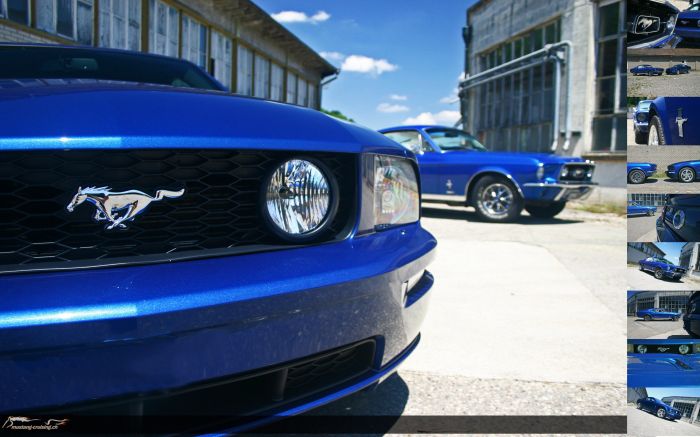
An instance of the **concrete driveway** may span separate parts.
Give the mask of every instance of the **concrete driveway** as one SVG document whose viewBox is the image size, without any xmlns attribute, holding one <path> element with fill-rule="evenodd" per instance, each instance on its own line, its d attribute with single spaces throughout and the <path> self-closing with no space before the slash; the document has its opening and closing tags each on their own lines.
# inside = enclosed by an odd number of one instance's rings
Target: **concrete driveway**
<svg viewBox="0 0 700 437">
<path fill-rule="evenodd" d="M 637 410 L 635 406 L 627 406 L 628 428 L 628 435 L 633 436 L 647 437 L 664 436 L 696 436 L 700 435 L 700 426 L 683 421 L 673 421 L 659 418 L 652 414 L 641 410 Z"/>
<path fill-rule="evenodd" d="M 661 320 L 645 321 L 635 316 L 629 316 L 627 319 L 627 328 L 628 338 L 633 339 L 687 339 L 691 338 L 683 328 L 683 322 L 681 318 L 677 321 L 667 320 Z"/>
<path fill-rule="evenodd" d="M 404 364 L 396 376 L 388 380 L 375 391 L 356 395 L 318 410 L 312 414 L 410 414 L 433 415 L 468 414 L 598 414 L 621 415 L 625 412 L 626 376 L 626 312 L 624 267 L 626 254 L 624 217 L 566 209 L 558 218 L 548 220 L 534 219 L 526 215 L 514 224 L 492 224 L 479 222 L 471 209 L 438 205 L 423 208 L 423 223 L 438 239 L 437 258 L 430 268 L 436 279 L 432 293 L 430 310 L 422 328 L 422 340 L 417 350 Z"/>
<path fill-rule="evenodd" d="M 658 216 L 656 214 L 651 216 L 643 215 L 627 216 L 627 240 L 631 242 L 653 242 L 657 240 L 655 225 Z M 659 213 L 657 208 L 657 214 Z"/>
<path fill-rule="evenodd" d="M 660 280 L 656 279 L 652 273 L 645 271 L 641 271 L 638 266 L 627 266 L 626 278 L 627 276 L 627 288 L 630 290 L 688 290 L 690 291 L 700 289 L 700 279 L 692 276 L 684 276 L 679 280 L 664 279 Z"/>
</svg>

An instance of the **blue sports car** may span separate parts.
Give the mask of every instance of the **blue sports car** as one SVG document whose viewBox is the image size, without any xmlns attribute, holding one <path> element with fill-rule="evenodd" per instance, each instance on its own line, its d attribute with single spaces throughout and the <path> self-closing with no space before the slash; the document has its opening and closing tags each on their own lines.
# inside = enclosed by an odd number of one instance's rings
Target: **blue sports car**
<svg viewBox="0 0 700 437">
<path fill-rule="evenodd" d="M 679 13 L 675 29 L 675 33 L 686 41 L 693 43 L 697 43 L 700 42 L 700 4 L 694 4 L 687 9 Z"/>
<path fill-rule="evenodd" d="M 686 64 L 677 64 L 665 69 L 666 74 L 671 75 L 685 74 L 689 74 L 691 70 L 690 66 Z"/>
<path fill-rule="evenodd" d="M 679 13 L 678 9 L 669 2 L 664 0 L 628 0 L 626 5 L 627 13 L 627 42 L 628 48 L 648 48 L 673 47 L 678 44 L 680 38 L 673 34 L 676 23 L 676 19 Z"/>
<path fill-rule="evenodd" d="M 700 145 L 700 97 L 658 97 L 652 101 L 649 107 L 649 123 L 648 145 Z"/>
<path fill-rule="evenodd" d="M 663 242 L 691 242 L 700 241 L 700 195 L 678 195 L 672 194 L 665 196 L 664 203 L 656 223 L 657 240 Z"/>
<path fill-rule="evenodd" d="M 637 311 L 636 316 L 645 320 L 646 321 L 665 319 L 669 319 L 675 321 L 679 320 L 681 316 L 680 313 L 669 311 L 665 309 L 661 308 L 653 308 Z"/>
<path fill-rule="evenodd" d="M 642 75 L 651 76 L 661 76 L 665 70 L 663 68 L 657 67 L 647 64 L 641 64 L 643 65 L 636 66 L 630 69 L 630 73 L 634 76 Z"/>
<path fill-rule="evenodd" d="M 700 171 L 700 161 L 683 161 L 668 165 L 665 173 L 669 178 L 681 182 L 686 183 L 695 182 L 698 178 L 698 174 Z"/>
<path fill-rule="evenodd" d="M 686 270 L 665 259 L 661 258 L 649 257 L 639 261 L 640 270 L 652 272 L 656 279 L 667 279 L 678 280 L 685 274 Z"/>
<path fill-rule="evenodd" d="M 422 179 L 422 201 L 473 206 L 481 219 L 493 222 L 506 222 L 515 220 L 524 208 L 533 217 L 550 218 L 563 211 L 567 200 L 582 199 L 589 196 L 595 184 L 592 180 L 595 164 L 580 158 L 541 154 L 491 152 L 469 133 L 453 128 L 430 125 L 396 126 L 379 131 L 416 154 Z"/>
<path fill-rule="evenodd" d="M 700 380 L 700 344 L 698 340 L 688 339 L 629 339 L 627 346 L 627 355 L 628 387 L 666 387 L 686 385 L 697 385 L 697 381 Z"/>
<path fill-rule="evenodd" d="M 689 298 L 683 318 L 684 329 L 686 330 L 691 337 L 700 338 L 700 291 L 695 291 Z"/>
<path fill-rule="evenodd" d="M 628 183 L 633 184 L 639 184 L 643 183 L 657 171 L 657 165 L 653 163 L 631 162 L 627 162 L 627 179 Z"/>
<path fill-rule="evenodd" d="M 648 140 L 649 124 L 649 116 L 648 112 L 652 100 L 642 100 L 637 103 L 634 109 L 632 117 L 634 129 L 635 144 L 647 144 Z"/>
<path fill-rule="evenodd" d="M 0 413 L 25 416 L 50 412 L 127 416 L 187 415 L 194 430 L 201 425 L 222 432 L 251 424 L 212 422 L 211 418 L 241 420 L 250 413 L 263 420 L 302 412 L 373 385 L 387 377 L 416 348 L 434 277 L 426 270 L 434 255 L 436 239 L 421 227 L 418 168 L 413 154 L 377 132 L 338 120 L 311 109 L 235 96 L 193 64 L 170 58 L 116 50 L 69 47 L 8 45 L 0 47 L 0 245 Z"/>
<path fill-rule="evenodd" d="M 651 216 L 656 213 L 656 207 L 652 206 L 641 205 L 635 202 L 632 202 L 627 205 L 627 215 L 644 215 Z"/>
<path fill-rule="evenodd" d="M 656 415 L 659 418 L 671 420 L 678 420 L 683 416 L 679 409 L 674 408 L 658 399 L 651 397 L 639 398 L 636 403 L 638 409 L 649 412 Z"/>
</svg>

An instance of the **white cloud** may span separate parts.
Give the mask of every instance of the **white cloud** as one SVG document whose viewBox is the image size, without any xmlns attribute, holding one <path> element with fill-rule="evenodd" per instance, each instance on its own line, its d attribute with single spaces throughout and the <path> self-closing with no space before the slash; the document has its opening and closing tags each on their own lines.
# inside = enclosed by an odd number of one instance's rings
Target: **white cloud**
<svg viewBox="0 0 700 437">
<path fill-rule="evenodd" d="M 407 100 L 407 96 L 404 95 L 392 94 L 388 97 L 392 100 L 399 101 L 405 101 Z"/>
<path fill-rule="evenodd" d="M 440 99 L 439 102 L 445 104 L 451 104 L 455 103 L 459 101 L 458 93 L 458 89 L 454 88 L 451 94 Z"/>
<path fill-rule="evenodd" d="M 361 55 L 349 55 L 343 62 L 341 66 L 341 70 L 344 71 L 362 73 L 374 75 L 379 75 L 386 72 L 391 72 L 397 70 L 398 66 L 391 63 L 385 59 L 377 59 Z"/>
<path fill-rule="evenodd" d="M 332 16 L 324 11 L 319 11 L 310 16 L 303 12 L 295 11 L 282 11 L 278 13 L 272 14 L 272 18 L 281 23 L 308 23 L 315 24 L 326 21 Z"/>
<path fill-rule="evenodd" d="M 383 113 L 392 113 L 407 112 L 410 108 L 404 105 L 396 104 L 385 103 L 381 103 L 377 106 L 376 110 Z"/>
<path fill-rule="evenodd" d="M 320 52 L 320 55 L 326 59 L 330 61 L 340 61 L 344 59 L 345 55 L 339 52 L 332 51 L 330 52 Z"/>
<path fill-rule="evenodd" d="M 410 117 L 403 121 L 403 125 L 422 124 L 429 124 L 452 125 L 458 121 L 460 117 L 460 111 L 444 110 L 436 113 L 424 112 L 414 117 Z"/>
</svg>

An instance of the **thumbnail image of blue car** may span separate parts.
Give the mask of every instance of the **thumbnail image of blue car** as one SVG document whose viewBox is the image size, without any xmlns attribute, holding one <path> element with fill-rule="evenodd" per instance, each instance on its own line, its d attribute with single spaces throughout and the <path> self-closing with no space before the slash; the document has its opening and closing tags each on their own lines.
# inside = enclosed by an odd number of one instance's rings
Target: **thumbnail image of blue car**
<svg viewBox="0 0 700 437">
<path fill-rule="evenodd" d="M 627 44 L 628 48 L 650 48 L 673 47 L 679 43 L 679 39 L 673 32 L 676 24 L 676 20 L 679 10 L 668 1 L 652 0 L 628 0 L 626 5 L 627 13 L 626 21 L 627 35 Z"/>
<path fill-rule="evenodd" d="M 641 270 L 653 273 L 654 277 L 659 280 L 664 279 L 678 280 L 685 274 L 686 269 L 680 267 L 665 259 L 661 258 L 648 257 L 639 261 L 638 263 Z"/>
<path fill-rule="evenodd" d="M 647 144 L 649 128 L 649 116 L 648 111 L 652 100 L 642 100 L 637 103 L 634 109 L 632 116 L 634 131 L 635 144 Z"/>
<path fill-rule="evenodd" d="M 643 65 L 636 66 L 630 69 L 630 73 L 634 76 L 644 75 L 649 76 L 661 76 L 665 70 L 663 68 L 657 67 L 647 64 L 641 64 Z"/>
<path fill-rule="evenodd" d="M 685 41 L 693 43 L 700 43 L 700 4 L 694 4 L 687 9 L 679 13 L 676 24 L 675 33 Z"/>
<path fill-rule="evenodd" d="M 636 312 L 637 317 L 646 320 L 644 321 L 661 320 L 669 320 L 676 321 L 680 319 L 681 315 L 680 313 L 671 311 L 661 308 L 652 308 L 648 309 L 642 310 Z"/>
<path fill-rule="evenodd" d="M 661 212 L 656 222 L 656 226 L 657 240 L 663 242 L 693 242 L 700 241 L 700 195 L 682 194 L 670 194 L 665 196 Z"/>
<path fill-rule="evenodd" d="M 628 387 L 663 387 L 697 385 L 700 378 L 700 340 L 675 338 L 673 339 L 629 339 L 627 346 L 627 359 Z"/>
<path fill-rule="evenodd" d="M 694 291 L 690 297 L 686 306 L 686 309 L 683 315 L 683 326 L 686 332 L 693 338 L 700 338 L 700 291 Z"/>
<path fill-rule="evenodd" d="M 644 215 L 651 216 L 656 213 L 656 207 L 652 206 L 641 205 L 635 202 L 632 202 L 627 205 L 627 216 L 638 215 Z"/>
<path fill-rule="evenodd" d="M 674 408 L 660 400 L 653 397 L 639 398 L 636 403 L 638 409 L 649 412 L 663 419 L 674 420 L 678 420 L 683 416 L 679 409 Z"/>
<path fill-rule="evenodd" d="M 530 153 L 491 152 L 475 138 L 464 131 L 449 127 L 430 125 L 394 126 L 379 131 L 385 135 L 416 154 L 421 174 L 423 201 L 472 206 L 481 220 L 493 222 L 507 222 L 515 220 L 524 208 L 531 216 L 542 218 L 553 218 L 564 209 L 567 201 L 587 198 L 596 184 L 592 181 L 595 164 L 577 157 L 565 157 L 554 155 Z"/>
<path fill-rule="evenodd" d="M 633 184 L 641 184 L 646 182 L 647 178 L 653 176 L 657 169 L 657 165 L 653 163 L 641 162 L 627 162 L 627 179 L 628 183 Z"/>
<path fill-rule="evenodd" d="M 652 101 L 649 107 L 649 131 L 647 144 L 652 146 L 665 145 L 700 145 L 700 97 L 658 97 Z"/>
<path fill-rule="evenodd" d="M 0 291 L 0 415 L 52 412 L 110 415 L 179 415 L 185 413 L 213 430 L 207 415 L 227 416 L 236 421 L 249 414 L 268 419 L 303 412 L 374 385 L 390 375 L 417 347 L 434 279 L 426 269 L 435 255 L 436 239 L 421 226 L 418 167 L 413 154 L 381 134 L 307 108 L 233 95 L 196 65 L 183 60 L 118 50 L 59 46 L 0 45 L 0 198 Z M 216 423 L 220 433 L 247 424 Z"/>
<path fill-rule="evenodd" d="M 691 70 L 690 66 L 686 64 L 677 64 L 665 69 L 665 71 L 667 75 L 689 74 Z"/>
<path fill-rule="evenodd" d="M 684 161 L 671 164 L 667 166 L 666 175 L 672 180 L 684 183 L 690 183 L 698 180 L 698 174 L 700 171 L 700 161 Z"/>
</svg>

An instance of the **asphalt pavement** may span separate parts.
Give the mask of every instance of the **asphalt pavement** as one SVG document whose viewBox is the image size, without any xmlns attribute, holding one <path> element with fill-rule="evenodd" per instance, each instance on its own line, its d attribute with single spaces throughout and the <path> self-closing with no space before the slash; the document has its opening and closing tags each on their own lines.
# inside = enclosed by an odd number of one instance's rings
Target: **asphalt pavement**
<svg viewBox="0 0 700 437">
<path fill-rule="evenodd" d="M 667 320 L 659 320 L 645 321 L 635 316 L 629 316 L 627 319 L 627 328 L 628 338 L 633 339 L 687 339 L 691 338 L 683 328 L 683 322 L 681 318 L 677 321 Z"/>
<path fill-rule="evenodd" d="M 666 436 L 696 436 L 700 435 L 700 426 L 696 424 L 691 424 L 685 421 L 673 421 L 659 418 L 652 414 L 644 411 L 638 410 L 634 405 L 627 405 L 628 427 L 628 435 L 633 436 L 645 437 Z"/>
<path fill-rule="evenodd" d="M 625 218 L 609 214 L 596 214 L 568 208 L 555 219 L 535 219 L 526 214 L 514 224 L 495 224 L 480 222 L 471 208 L 431 205 L 423 209 L 423 225 L 438 238 L 437 260 L 428 268 L 435 276 L 429 312 L 422 328 L 422 339 L 417 349 L 400 368 L 398 375 L 387 380 L 376 391 L 357 394 L 316 411 L 311 414 L 410 414 L 433 415 L 462 414 L 533 414 L 624 415 L 626 399 L 626 312 L 624 264 L 626 259 Z"/>
<path fill-rule="evenodd" d="M 693 96 L 700 95 L 700 72 L 693 70 L 689 74 L 669 75 L 664 72 L 661 76 L 635 76 L 630 73 L 627 76 L 628 83 L 627 90 L 628 97 L 635 97 L 654 98 L 662 96 Z"/>
<path fill-rule="evenodd" d="M 627 267 L 626 278 L 627 276 L 627 289 L 632 290 L 666 290 L 670 291 L 679 290 L 687 290 L 691 291 L 700 289 L 700 278 L 693 276 L 682 276 L 679 280 L 663 279 L 656 279 L 653 274 L 647 271 L 641 271 L 637 265 L 632 265 Z"/>
<path fill-rule="evenodd" d="M 657 241 L 657 237 L 655 225 L 658 215 L 658 210 L 656 214 L 651 216 L 643 215 L 627 216 L 627 240 L 631 242 L 653 242 Z"/>
</svg>

